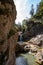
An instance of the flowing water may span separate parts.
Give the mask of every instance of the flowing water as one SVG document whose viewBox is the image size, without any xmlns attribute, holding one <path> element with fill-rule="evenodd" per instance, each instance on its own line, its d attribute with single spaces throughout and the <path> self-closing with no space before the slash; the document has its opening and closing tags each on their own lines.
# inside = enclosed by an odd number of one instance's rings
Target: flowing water
<svg viewBox="0 0 43 65">
<path fill-rule="evenodd" d="M 20 56 L 16 58 L 16 65 L 28 65 L 27 61 L 24 57 Z"/>
<path fill-rule="evenodd" d="M 37 60 L 34 58 L 36 57 L 31 54 L 27 53 L 25 54 L 21 54 L 21 56 L 17 57 L 16 60 L 16 65 L 40 65 L 34 61 Z"/>
<path fill-rule="evenodd" d="M 18 43 L 21 45 L 23 42 L 22 32 L 19 32 Z"/>
<path fill-rule="evenodd" d="M 35 56 L 34 56 L 29 52 L 30 53 L 20 54 L 20 56 L 16 57 L 16 65 L 40 65 L 35 62 L 36 59 L 35 58 Z M 22 40 L 22 35 L 20 35 L 20 39 L 19 44 L 21 45 L 23 41 Z"/>
<path fill-rule="evenodd" d="M 34 58 L 36 57 L 31 54 L 27 53 L 28 54 L 23 54 L 23 56 L 27 59 L 28 65 L 38 65 L 35 61 L 36 59 Z"/>
</svg>

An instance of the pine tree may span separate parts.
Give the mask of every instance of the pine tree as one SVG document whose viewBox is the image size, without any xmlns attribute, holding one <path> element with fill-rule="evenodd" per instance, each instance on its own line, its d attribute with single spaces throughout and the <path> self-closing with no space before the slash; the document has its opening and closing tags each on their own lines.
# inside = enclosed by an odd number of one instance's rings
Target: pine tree
<svg viewBox="0 0 43 65">
<path fill-rule="evenodd" d="M 38 6 L 37 8 L 35 17 L 41 19 L 43 19 L 43 0 L 41 0 L 41 1 Z"/>
<path fill-rule="evenodd" d="M 32 17 L 34 14 L 34 5 L 32 4 L 30 13 Z"/>
</svg>

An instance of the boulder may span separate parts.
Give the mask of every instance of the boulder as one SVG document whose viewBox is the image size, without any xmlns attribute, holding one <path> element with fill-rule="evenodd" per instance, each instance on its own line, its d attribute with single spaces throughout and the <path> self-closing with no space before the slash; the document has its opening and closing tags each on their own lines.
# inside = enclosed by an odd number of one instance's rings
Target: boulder
<svg viewBox="0 0 43 65">
<path fill-rule="evenodd" d="M 40 50 L 36 55 L 36 62 L 40 64 L 42 63 L 42 55 Z"/>
<path fill-rule="evenodd" d="M 31 41 L 34 45 L 35 44 L 39 46 L 42 46 L 43 40 L 43 34 L 39 34 L 41 35 L 37 35 L 37 36 L 30 39 L 30 43 Z"/>
</svg>

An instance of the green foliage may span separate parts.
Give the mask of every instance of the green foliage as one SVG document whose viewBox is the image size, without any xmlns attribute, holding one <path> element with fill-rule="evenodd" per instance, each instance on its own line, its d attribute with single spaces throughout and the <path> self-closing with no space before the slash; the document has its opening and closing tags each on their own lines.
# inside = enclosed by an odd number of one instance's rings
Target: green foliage
<svg viewBox="0 0 43 65">
<path fill-rule="evenodd" d="M 19 31 L 23 30 L 22 29 L 20 24 L 18 27 Z"/>
<path fill-rule="evenodd" d="M 41 1 L 38 6 L 37 9 L 35 17 L 39 19 L 43 19 L 43 1 Z"/>
<path fill-rule="evenodd" d="M 37 9 L 35 15 L 34 12 L 34 5 L 32 3 L 30 14 L 31 14 L 31 18 L 28 19 L 30 20 L 26 19 L 28 20 L 23 20 L 23 23 L 22 24 L 24 29 L 25 29 L 27 25 L 28 29 L 30 27 L 28 23 L 31 21 L 31 23 L 36 22 L 40 22 L 39 23 L 41 22 L 43 25 L 43 0 L 41 0 L 41 2 L 37 5 Z M 33 21 L 34 22 L 32 22 L 32 21 Z"/>
<path fill-rule="evenodd" d="M 27 28 L 27 24 L 28 20 L 24 19 L 22 22 L 22 31 L 26 29 Z"/>
<path fill-rule="evenodd" d="M 27 20 L 25 18 L 22 22 L 23 27 L 25 25 L 26 25 Z"/>
</svg>

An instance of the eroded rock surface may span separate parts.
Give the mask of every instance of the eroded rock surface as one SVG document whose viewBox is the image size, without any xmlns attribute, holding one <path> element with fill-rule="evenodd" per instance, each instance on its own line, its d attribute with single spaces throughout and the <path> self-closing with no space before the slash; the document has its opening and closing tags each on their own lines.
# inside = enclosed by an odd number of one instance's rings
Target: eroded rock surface
<svg viewBox="0 0 43 65">
<path fill-rule="evenodd" d="M 0 0 L 0 65 L 15 65 L 15 51 L 17 40 L 17 33 L 16 29 L 14 25 L 15 25 L 14 20 L 15 22 L 17 12 L 16 11 L 16 6 L 14 4 L 13 0 Z"/>
</svg>

